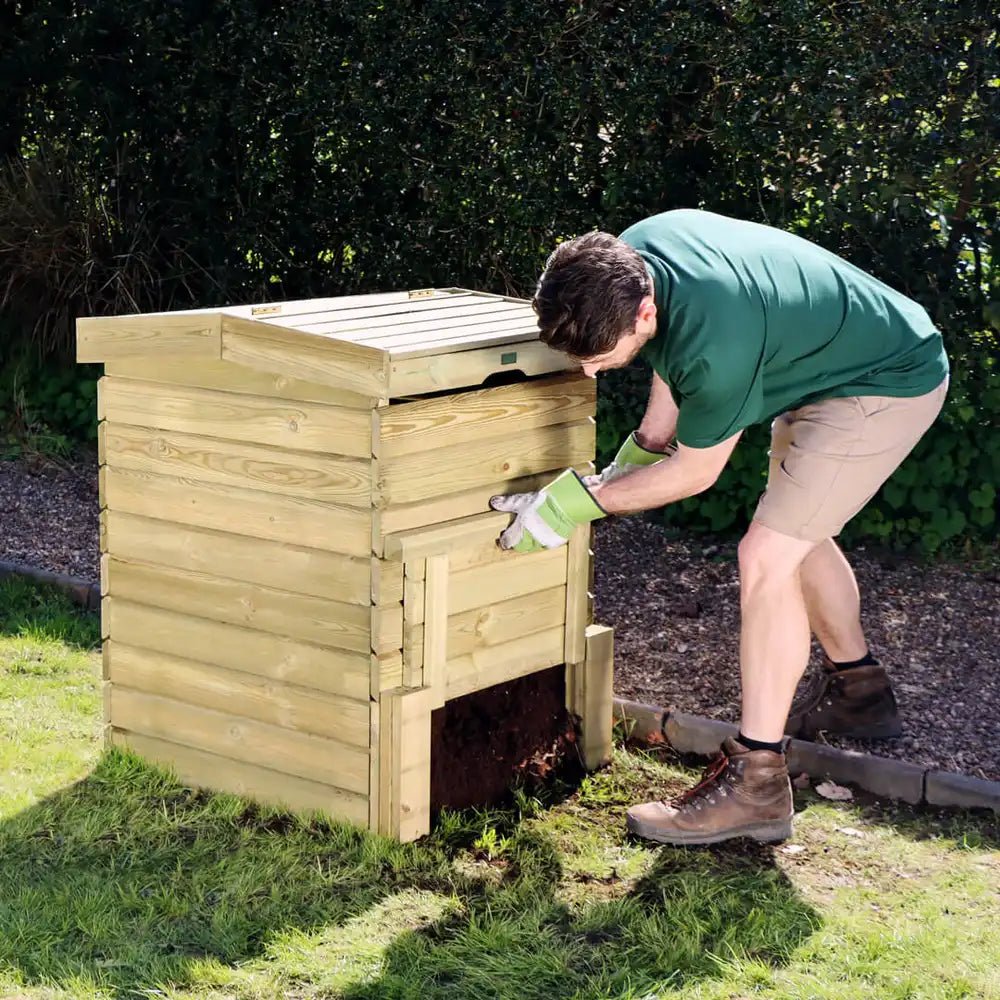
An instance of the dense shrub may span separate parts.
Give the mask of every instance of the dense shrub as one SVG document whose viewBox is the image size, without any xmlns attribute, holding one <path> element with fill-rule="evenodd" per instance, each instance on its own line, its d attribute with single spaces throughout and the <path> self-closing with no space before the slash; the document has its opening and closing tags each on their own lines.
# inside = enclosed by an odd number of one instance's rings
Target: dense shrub
<svg viewBox="0 0 1000 1000">
<path fill-rule="evenodd" d="M 900 543 L 993 535 L 1000 467 L 995 327 L 999 327 L 1000 77 L 995 3 L 982 0 L 844 3 L 826 0 L 553 4 L 547 0 L 401 0 L 395 3 L 237 0 L 208 5 L 182 0 L 37 0 L 0 7 L 0 86 L 0 305 L 38 353 L 69 355 L 73 315 L 445 284 L 526 293 L 555 241 L 594 227 L 617 231 L 646 214 L 678 206 L 700 206 L 789 228 L 830 247 L 923 302 L 942 327 L 957 371 L 945 418 L 857 523 L 855 532 Z M 760 488 L 764 434 L 754 434 L 716 491 L 667 511 L 690 526 L 723 529 L 743 522 Z M 633 426 L 642 405 L 630 373 L 610 380 L 601 402 L 603 453 Z"/>
</svg>

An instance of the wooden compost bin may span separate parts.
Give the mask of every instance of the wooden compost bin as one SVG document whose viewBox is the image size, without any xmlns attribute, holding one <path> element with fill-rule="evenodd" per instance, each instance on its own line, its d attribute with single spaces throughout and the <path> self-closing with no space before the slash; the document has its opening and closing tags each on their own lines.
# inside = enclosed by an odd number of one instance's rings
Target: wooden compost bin
<svg viewBox="0 0 1000 1000">
<path fill-rule="evenodd" d="M 105 363 L 98 395 L 105 705 L 108 740 L 171 767 L 184 782 L 339 817 L 409 841 L 430 829 L 431 712 L 451 699 L 564 663 L 567 670 L 567 708 L 582 718 L 585 764 L 597 767 L 610 752 L 612 635 L 591 622 L 589 528 L 580 528 L 567 547 L 538 554 L 503 553 L 494 542 L 510 516 L 488 510 L 489 496 L 537 487 L 566 467 L 593 470 L 595 385 L 538 340 L 534 315 L 525 301 L 461 289 L 444 289 L 78 320 L 78 361 Z"/>
</svg>

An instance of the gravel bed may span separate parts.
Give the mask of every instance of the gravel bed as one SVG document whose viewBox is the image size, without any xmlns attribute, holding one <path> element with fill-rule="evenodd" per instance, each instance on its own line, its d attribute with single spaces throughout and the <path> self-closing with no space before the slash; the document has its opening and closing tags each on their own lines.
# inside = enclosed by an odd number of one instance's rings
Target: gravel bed
<svg viewBox="0 0 1000 1000">
<path fill-rule="evenodd" d="M 944 563 L 925 565 L 915 560 L 859 549 L 848 553 L 861 590 L 863 622 L 872 652 L 889 670 L 903 719 L 903 736 L 891 741 L 873 742 L 828 738 L 831 745 L 904 760 L 930 768 L 956 771 L 1000 781 L 1000 576 Z M 618 696 L 733 722 L 739 720 L 739 592 L 735 542 L 711 545 L 699 538 L 670 539 L 658 525 L 637 517 L 599 521 L 595 531 L 595 618 L 615 628 L 615 689 Z M 817 670 L 821 653 L 815 647 L 810 670 Z"/>
<path fill-rule="evenodd" d="M 862 590 L 864 623 L 873 653 L 888 666 L 903 716 L 904 735 L 896 740 L 871 744 L 830 738 L 832 744 L 1000 781 L 1000 577 L 941 562 L 931 565 L 860 549 L 848 554 Z M 738 639 L 739 594 L 734 542 L 710 544 L 698 537 L 671 539 L 653 522 L 636 516 L 598 522 L 595 532 L 595 617 L 616 629 L 616 695 L 714 718 L 739 721 Z M 0 558 L 96 582 L 99 578 L 97 461 L 92 453 L 56 463 L 0 462 Z M 820 661 L 815 650 L 812 670 Z"/>
</svg>

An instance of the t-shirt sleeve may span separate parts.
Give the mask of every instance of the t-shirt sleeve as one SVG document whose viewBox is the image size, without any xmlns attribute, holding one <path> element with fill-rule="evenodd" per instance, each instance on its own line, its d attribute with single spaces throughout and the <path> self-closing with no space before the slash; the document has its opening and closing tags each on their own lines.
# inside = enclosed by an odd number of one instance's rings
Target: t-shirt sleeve
<svg viewBox="0 0 1000 1000">
<path fill-rule="evenodd" d="M 765 341 L 763 316 L 751 303 L 719 295 L 699 306 L 697 315 L 686 317 L 686 348 L 678 354 L 669 379 L 678 398 L 677 440 L 687 447 L 706 448 L 720 443 L 761 418 L 762 402 L 761 374 Z"/>
</svg>

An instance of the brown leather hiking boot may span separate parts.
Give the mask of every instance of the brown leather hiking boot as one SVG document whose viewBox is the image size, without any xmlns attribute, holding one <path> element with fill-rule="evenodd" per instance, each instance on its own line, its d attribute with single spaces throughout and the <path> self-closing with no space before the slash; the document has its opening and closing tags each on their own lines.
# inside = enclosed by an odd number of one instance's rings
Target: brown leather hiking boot
<svg viewBox="0 0 1000 1000">
<path fill-rule="evenodd" d="M 813 741 L 820 731 L 860 739 L 889 739 L 901 735 L 901 725 L 896 701 L 884 668 L 879 664 L 837 670 L 828 657 L 824 659 L 822 673 L 813 677 L 802 693 L 793 703 L 785 729 L 787 735 Z"/>
<path fill-rule="evenodd" d="M 760 841 L 781 841 L 791 836 L 793 808 L 791 787 L 784 754 L 765 750 L 751 751 L 733 739 L 727 738 L 697 785 L 685 792 L 671 803 L 653 802 L 635 806 L 627 811 L 628 830 L 639 837 L 667 844 L 709 844 L 739 837 L 747 837 Z"/>
</svg>

